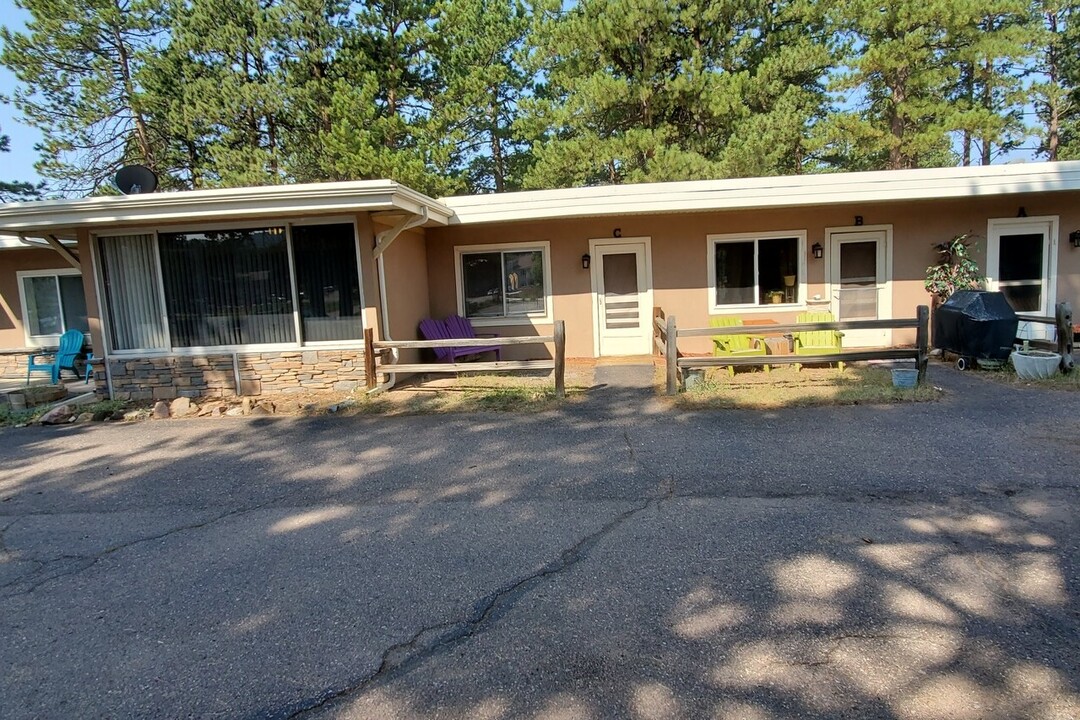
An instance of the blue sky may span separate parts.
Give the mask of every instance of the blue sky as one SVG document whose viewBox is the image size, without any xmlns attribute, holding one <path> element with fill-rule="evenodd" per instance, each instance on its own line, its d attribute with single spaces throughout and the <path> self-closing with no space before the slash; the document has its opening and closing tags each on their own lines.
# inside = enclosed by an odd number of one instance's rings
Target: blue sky
<svg viewBox="0 0 1080 720">
<path fill-rule="evenodd" d="M 15 120 L 16 113 L 15 108 L 8 104 L 0 104 L 0 132 L 10 136 L 12 152 L 3 155 L 0 159 L 0 179 L 11 181 L 36 181 L 38 177 L 33 168 L 36 157 L 34 146 L 41 138 L 40 133 L 34 129 L 20 124 Z M 13 0 L 0 0 L 0 23 L 11 29 L 22 29 L 27 14 L 15 6 Z M 8 71 L 0 67 L 0 95 L 10 96 L 15 86 L 15 77 Z"/>
</svg>

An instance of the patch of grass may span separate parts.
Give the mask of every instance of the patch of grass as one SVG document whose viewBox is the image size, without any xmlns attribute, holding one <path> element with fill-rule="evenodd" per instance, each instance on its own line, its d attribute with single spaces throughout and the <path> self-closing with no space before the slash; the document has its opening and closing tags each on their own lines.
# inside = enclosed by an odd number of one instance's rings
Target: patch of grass
<svg viewBox="0 0 1080 720">
<path fill-rule="evenodd" d="M 978 376 L 1007 385 L 1023 388 L 1034 388 L 1073 391 L 1080 391 L 1080 367 L 1076 367 L 1068 374 L 1058 374 L 1048 379 L 1036 380 L 1022 380 L 1016 373 L 1011 364 L 1007 363 L 998 369 L 973 371 Z"/>
<path fill-rule="evenodd" d="M 932 401 L 940 397 L 941 392 L 929 383 L 914 389 L 900 389 L 893 387 L 890 370 L 876 366 L 856 365 L 847 367 L 842 373 L 834 368 L 806 368 L 797 373 L 793 367 L 774 368 L 770 373 L 740 371 L 732 378 L 725 368 L 708 369 L 704 382 L 676 397 L 675 401 L 678 406 L 690 409 L 719 408 L 774 409 L 781 408 L 832 405 L 891 404 L 895 403 Z"/>
<path fill-rule="evenodd" d="M 106 412 L 111 414 L 117 411 L 126 409 L 129 406 L 127 402 L 120 400 L 104 400 L 80 406 L 78 409 L 80 414 L 87 412 L 91 413 Z"/>
<path fill-rule="evenodd" d="M 380 395 L 360 398 L 342 414 L 367 414 L 390 415 L 489 412 L 536 412 L 548 409 L 558 404 L 553 387 L 522 385 L 513 386 L 502 382 L 491 388 L 471 383 L 465 387 L 442 387 L 435 389 L 396 389 Z"/>
<path fill-rule="evenodd" d="M 4 404 L 0 406 L 0 427 L 13 427 L 25 425 L 34 421 L 38 415 L 42 414 L 42 409 L 38 408 L 33 408 L 18 410 L 13 409 L 10 405 Z"/>
</svg>

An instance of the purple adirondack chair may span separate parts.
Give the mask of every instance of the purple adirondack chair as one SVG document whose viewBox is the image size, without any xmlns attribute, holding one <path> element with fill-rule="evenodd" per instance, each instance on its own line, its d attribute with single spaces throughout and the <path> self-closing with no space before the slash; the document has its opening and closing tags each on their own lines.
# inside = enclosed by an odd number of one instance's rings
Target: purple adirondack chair
<svg viewBox="0 0 1080 720">
<path fill-rule="evenodd" d="M 468 319 L 456 315 L 452 315 L 443 321 L 427 318 L 422 320 L 419 325 L 420 332 L 426 340 L 473 339 L 477 337 Z M 456 362 L 457 358 L 469 356 L 487 352 L 494 352 L 497 360 L 501 360 L 501 346 L 487 346 L 483 347 L 466 347 L 462 348 L 446 347 L 433 348 L 438 362 Z"/>
</svg>

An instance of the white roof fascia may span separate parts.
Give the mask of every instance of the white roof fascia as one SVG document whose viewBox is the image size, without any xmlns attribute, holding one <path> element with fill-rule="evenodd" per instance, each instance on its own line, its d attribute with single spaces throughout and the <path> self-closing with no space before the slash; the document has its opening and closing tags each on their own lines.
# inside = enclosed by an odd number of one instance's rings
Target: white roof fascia
<svg viewBox="0 0 1080 720">
<path fill-rule="evenodd" d="M 441 198 L 440 202 L 455 211 L 451 224 L 461 224 L 633 214 L 690 212 L 825 205 L 991 196 L 1025 193 L 1080 190 L 1080 161 L 1047 163 L 1023 163 L 986 166 L 826 174 L 705 181 L 635 184 Z"/>
<path fill-rule="evenodd" d="M 16 235 L 0 234 L 0 250 L 27 249 L 39 248 L 42 249 L 52 249 L 48 242 L 42 238 L 34 237 L 23 237 Z M 58 238 L 63 245 L 70 246 L 74 246 L 77 244 L 75 240 L 66 238 Z"/>
<path fill-rule="evenodd" d="M 435 200 L 392 181 L 376 180 L 349 182 L 304 184 L 99 197 L 70 200 L 35 201 L 0 205 L 0 231 L 43 231 L 55 228 L 95 227 L 117 223 L 151 224 L 157 222 L 200 221 L 247 216 L 267 217 L 321 213 L 400 210 L 419 215 L 421 208 L 427 208 L 429 220 L 434 224 L 446 225 L 453 212 Z"/>
</svg>

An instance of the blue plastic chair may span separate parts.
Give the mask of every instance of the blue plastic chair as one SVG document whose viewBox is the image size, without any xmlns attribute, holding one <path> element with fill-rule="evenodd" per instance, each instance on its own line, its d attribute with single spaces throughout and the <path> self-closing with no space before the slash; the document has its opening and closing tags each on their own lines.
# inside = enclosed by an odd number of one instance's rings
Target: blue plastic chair
<svg viewBox="0 0 1080 720">
<path fill-rule="evenodd" d="M 28 360 L 27 385 L 29 385 L 32 371 L 50 372 L 52 384 L 59 384 L 61 369 L 70 369 L 78 378 L 79 374 L 75 367 L 75 360 L 81 353 L 85 338 L 83 333 L 76 329 L 66 331 L 61 337 L 58 350 L 52 354 L 54 360 L 50 363 L 36 362 L 37 357 L 46 357 L 50 354 L 31 354 Z"/>
</svg>

